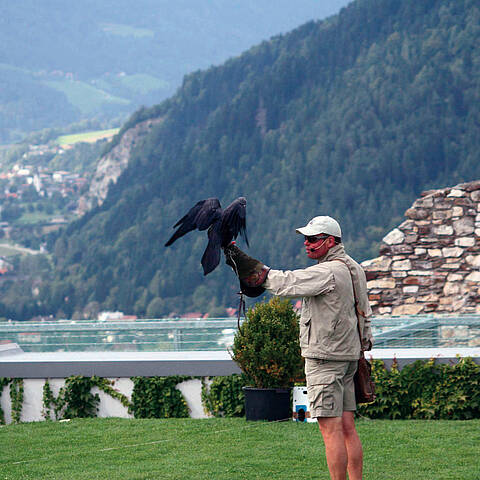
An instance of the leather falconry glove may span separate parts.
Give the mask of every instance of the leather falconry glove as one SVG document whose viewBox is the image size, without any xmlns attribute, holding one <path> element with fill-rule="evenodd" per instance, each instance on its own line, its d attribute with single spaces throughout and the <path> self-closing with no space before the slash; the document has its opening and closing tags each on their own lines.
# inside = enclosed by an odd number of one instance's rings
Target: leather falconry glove
<svg viewBox="0 0 480 480">
<path fill-rule="evenodd" d="M 261 286 L 264 283 L 270 268 L 268 267 L 258 260 L 251 257 L 238 248 L 234 243 L 232 243 L 223 249 L 226 257 L 226 264 L 230 266 L 238 277 L 240 281 L 240 286 L 243 293 L 250 297 L 256 297 L 262 294 L 266 290 Z"/>
</svg>

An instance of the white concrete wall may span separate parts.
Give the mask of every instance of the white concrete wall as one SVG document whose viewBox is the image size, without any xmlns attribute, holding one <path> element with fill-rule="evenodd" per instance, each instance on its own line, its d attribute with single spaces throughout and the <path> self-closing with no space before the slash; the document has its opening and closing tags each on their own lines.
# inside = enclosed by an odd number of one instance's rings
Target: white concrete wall
<svg viewBox="0 0 480 480">
<path fill-rule="evenodd" d="M 9 391 L 9 386 L 5 387 L 4 387 L 2 391 L 0 391 L 0 405 L 3 411 L 4 417 L 7 424 L 11 423 L 12 419 L 11 412 L 11 403 Z"/>
<path fill-rule="evenodd" d="M 45 383 L 45 379 L 24 379 L 24 389 L 23 406 L 21 416 L 21 421 L 25 422 L 38 421 L 44 421 L 43 402 L 43 387 Z M 201 397 L 201 390 L 202 384 L 200 379 L 192 379 L 178 384 L 177 387 L 183 395 L 189 409 L 191 418 L 208 418 L 208 415 L 204 412 Z M 133 418 L 126 408 L 117 400 L 95 387 L 94 386 L 91 393 L 99 393 L 100 401 L 97 417 L 110 417 Z M 109 378 L 114 382 L 112 387 L 125 395 L 130 401 L 133 390 L 133 381 L 129 378 Z M 0 403 L 7 424 L 12 422 L 10 391 L 8 386 L 1 391 Z M 65 383 L 65 379 L 56 378 L 58 379 L 49 379 L 51 389 L 55 397 L 58 396 L 59 390 Z M 50 419 L 54 420 L 53 412 Z"/>
</svg>

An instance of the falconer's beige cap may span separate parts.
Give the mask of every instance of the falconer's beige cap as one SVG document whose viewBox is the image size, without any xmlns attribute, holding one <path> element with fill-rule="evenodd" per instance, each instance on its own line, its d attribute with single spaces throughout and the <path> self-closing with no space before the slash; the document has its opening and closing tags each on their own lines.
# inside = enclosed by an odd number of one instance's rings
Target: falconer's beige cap
<svg viewBox="0 0 480 480">
<path fill-rule="evenodd" d="M 327 216 L 318 216 L 311 219 L 306 226 L 296 229 L 297 233 L 307 236 L 311 236 L 315 235 L 324 234 L 330 235 L 342 238 L 341 229 L 339 224 L 336 220 L 331 217 Z"/>
</svg>

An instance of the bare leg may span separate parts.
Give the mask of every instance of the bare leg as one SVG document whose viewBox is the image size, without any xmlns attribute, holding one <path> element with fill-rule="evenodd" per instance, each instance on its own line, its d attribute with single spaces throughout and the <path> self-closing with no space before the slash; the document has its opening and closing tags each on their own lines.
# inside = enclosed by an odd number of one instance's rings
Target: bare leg
<svg viewBox="0 0 480 480">
<path fill-rule="evenodd" d="M 363 451 L 361 442 L 355 427 L 354 418 L 354 412 L 345 411 L 343 413 L 342 420 L 344 439 L 348 457 L 348 474 L 350 480 L 362 480 L 363 460 Z"/>
<path fill-rule="evenodd" d="M 318 424 L 324 440 L 327 462 L 330 474 L 331 480 L 347 480 L 347 463 L 348 461 L 346 445 L 344 438 L 343 421 L 342 417 L 323 417 L 321 418 L 317 418 Z"/>
</svg>

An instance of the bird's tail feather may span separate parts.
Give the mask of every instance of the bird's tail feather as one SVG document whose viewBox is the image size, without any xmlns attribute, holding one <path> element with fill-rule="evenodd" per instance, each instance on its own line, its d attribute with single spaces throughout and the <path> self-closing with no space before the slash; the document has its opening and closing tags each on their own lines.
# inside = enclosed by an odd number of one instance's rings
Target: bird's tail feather
<svg viewBox="0 0 480 480">
<path fill-rule="evenodd" d="M 243 237 L 246 243 L 247 247 L 249 247 L 249 243 L 247 234 L 247 230 L 246 225 L 240 232 L 241 236 Z"/>
<path fill-rule="evenodd" d="M 217 267 L 220 262 L 221 252 L 220 243 L 214 239 L 210 238 L 207 246 L 202 257 L 201 262 L 204 272 L 204 276 L 211 272 Z"/>
</svg>

